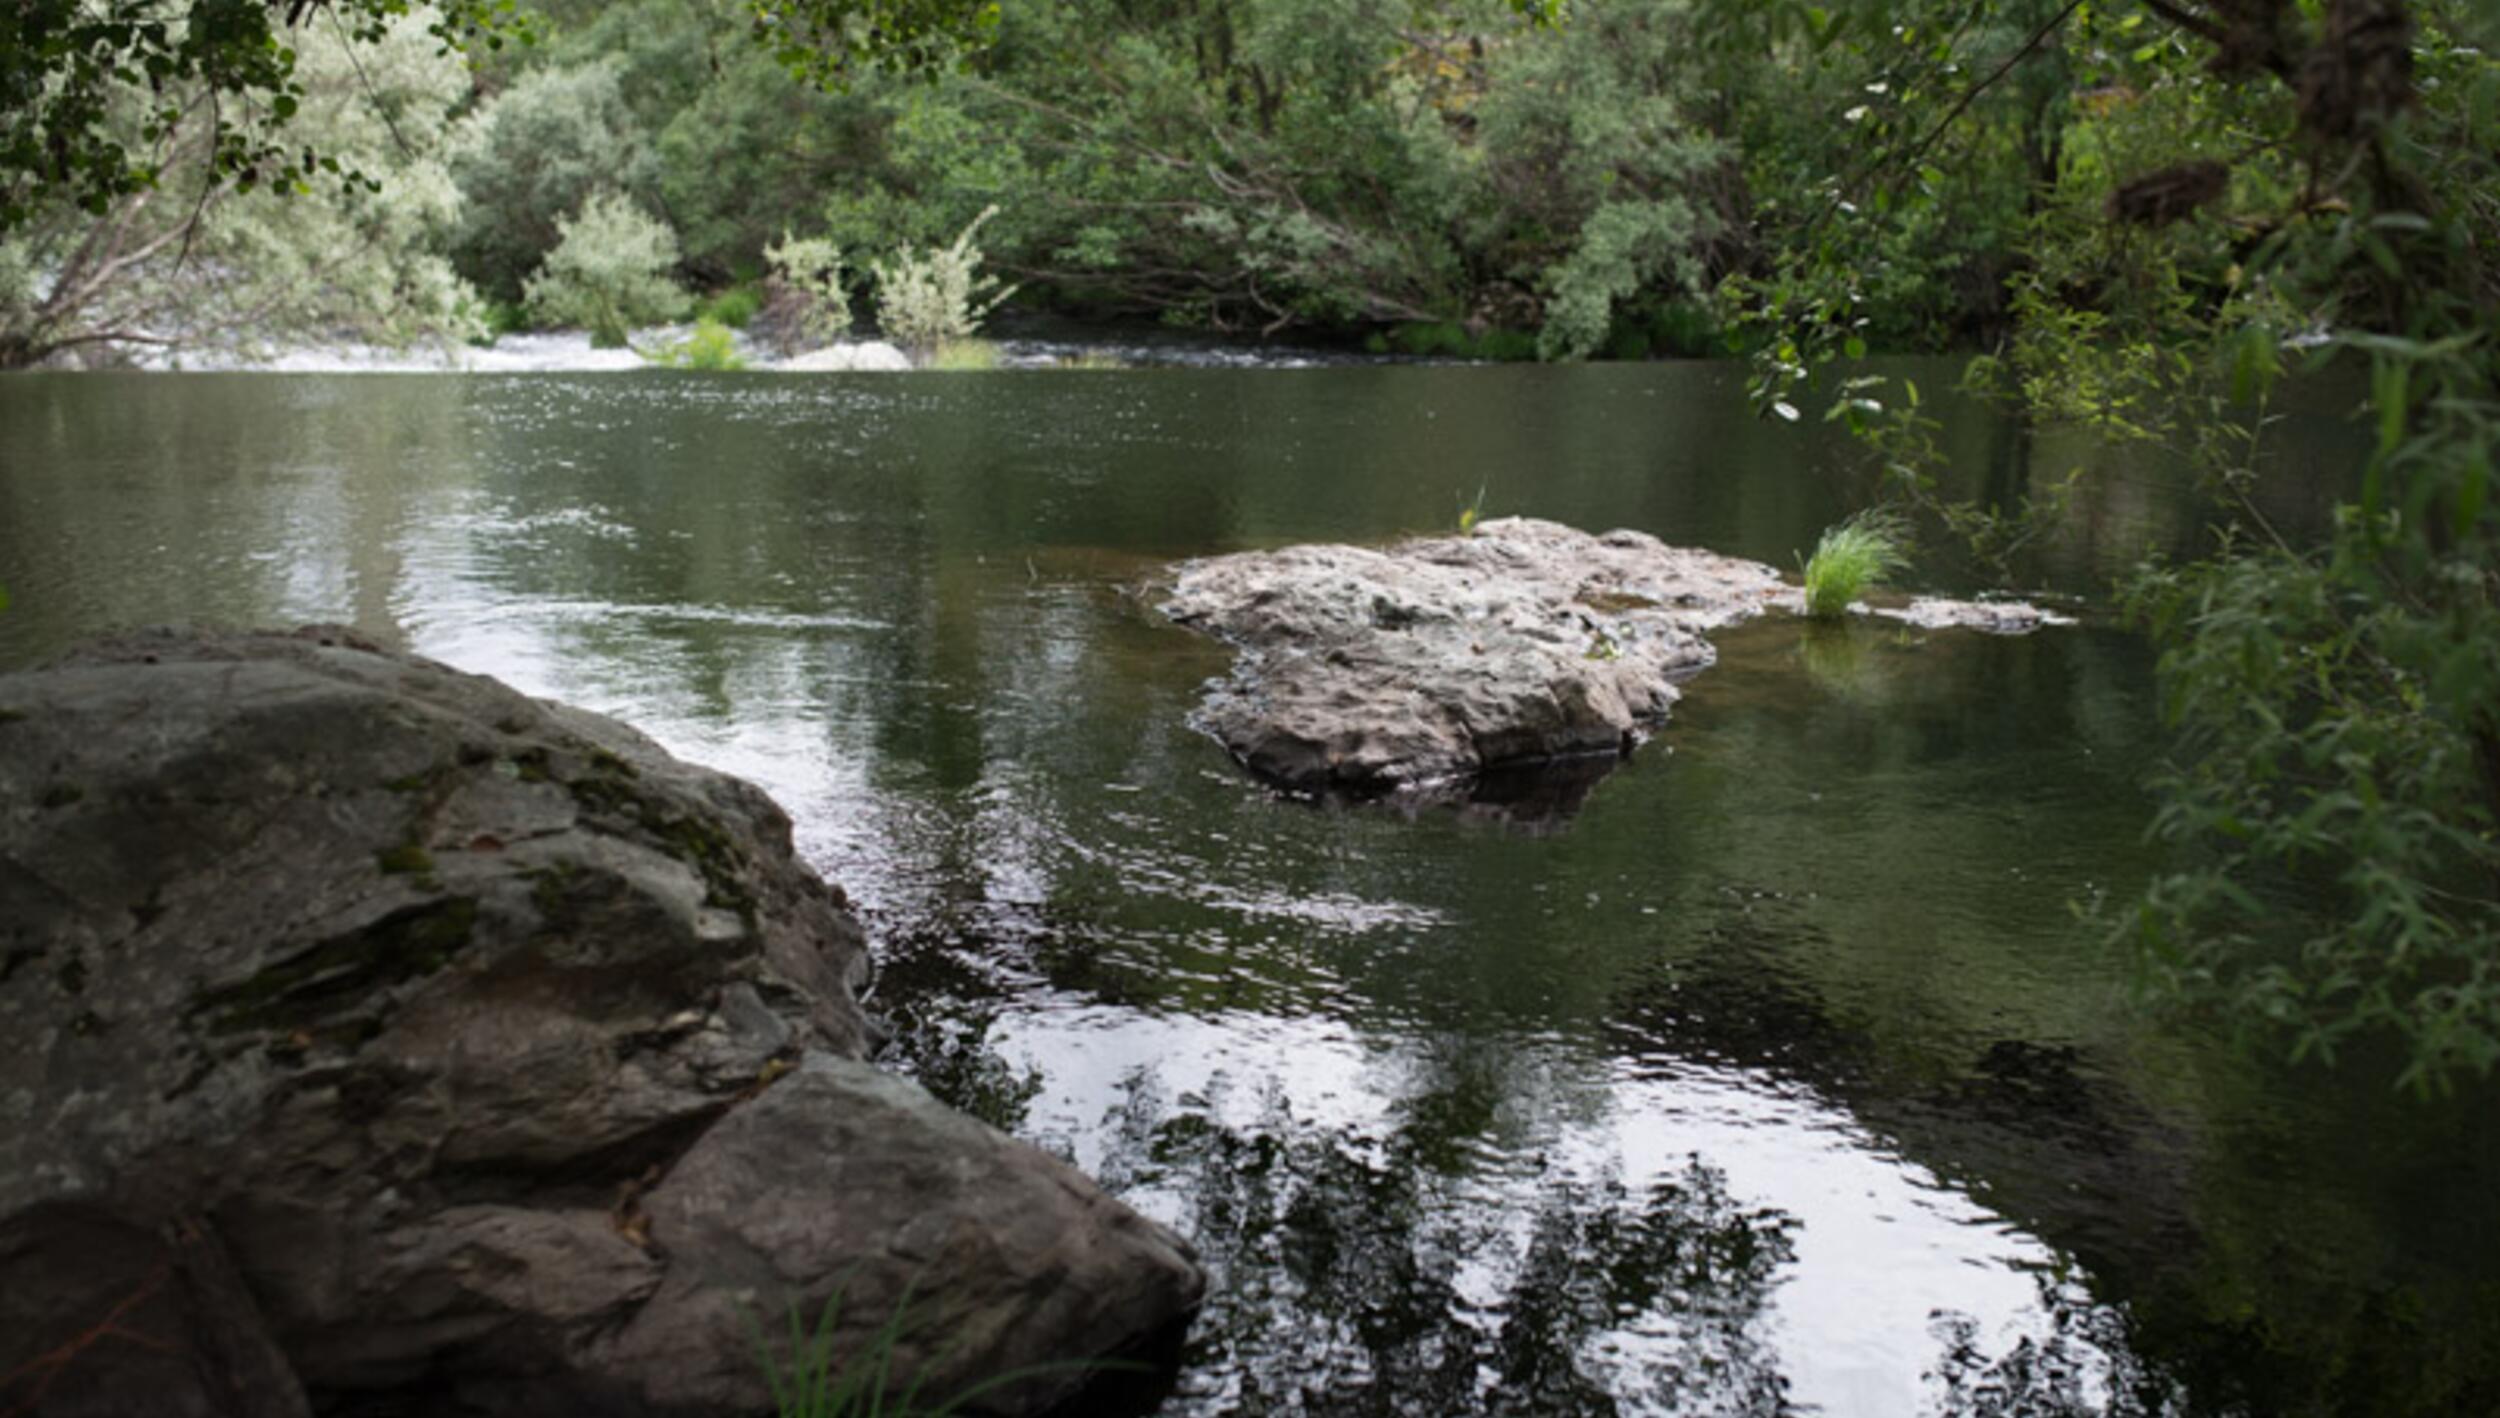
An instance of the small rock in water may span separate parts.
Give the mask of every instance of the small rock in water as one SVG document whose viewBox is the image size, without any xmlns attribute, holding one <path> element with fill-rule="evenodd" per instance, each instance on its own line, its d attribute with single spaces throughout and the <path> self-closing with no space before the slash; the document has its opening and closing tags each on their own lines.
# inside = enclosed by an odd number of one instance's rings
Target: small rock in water
<svg viewBox="0 0 2500 1418">
<path fill-rule="evenodd" d="M 2025 634 L 2047 625 L 2065 625 L 2073 622 L 2022 601 L 1959 601 L 1919 596 L 1902 608 L 1878 608 L 1874 613 L 1923 629 L 1963 628 L 2004 635 Z"/>
</svg>

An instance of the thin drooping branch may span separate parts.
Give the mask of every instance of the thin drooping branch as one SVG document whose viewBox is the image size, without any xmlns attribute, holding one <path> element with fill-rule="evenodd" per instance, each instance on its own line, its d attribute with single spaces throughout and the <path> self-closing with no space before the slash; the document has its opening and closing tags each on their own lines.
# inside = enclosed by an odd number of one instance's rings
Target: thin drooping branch
<svg viewBox="0 0 2500 1418">
<path fill-rule="evenodd" d="M 1905 153 L 1881 155 L 1852 182 L 1840 187 L 1805 230 L 1809 235 L 1842 206 L 1849 191 L 1861 186 L 1887 166 L 1900 170 L 1913 169 L 1984 93 L 1992 89 L 2053 35 L 2083 6 L 2086 0 L 2071 0 L 2031 33 L 2020 46 L 1986 76 L 1966 89 L 1948 111 Z"/>
</svg>

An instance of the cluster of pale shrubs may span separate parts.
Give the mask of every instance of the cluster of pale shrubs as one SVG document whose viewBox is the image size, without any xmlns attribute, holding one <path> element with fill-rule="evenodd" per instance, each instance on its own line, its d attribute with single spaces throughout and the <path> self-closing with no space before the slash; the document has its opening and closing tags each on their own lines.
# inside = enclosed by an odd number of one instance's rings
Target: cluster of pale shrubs
<svg viewBox="0 0 2500 1418">
<path fill-rule="evenodd" d="M 692 299 L 669 275 L 680 259 L 677 239 L 668 226 L 616 191 L 592 193 L 575 216 L 557 221 L 557 243 L 524 286 L 525 308 L 540 323 L 588 328 L 598 348 L 622 348 L 632 327 L 674 321 L 686 315 Z M 998 212 L 992 205 L 943 248 L 900 247 L 890 258 L 871 260 L 879 327 L 887 338 L 928 362 L 962 367 L 964 352 L 951 348 L 975 335 L 981 324 L 1015 289 L 979 272 L 984 255 L 973 241 L 980 227 Z M 847 332 L 852 321 L 841 254 L 832 240 L 785 235 L 763 252 L 770 272 L 760 316 L 785 350 L 823 345 Z M 662 362 L 701 368 L 735 368 L 734 340 L 725 324 L 707 317 L 691 337 L 658 355 Z"/>
<path fill-rule="evenodd" d="M 524 302 L 532 317 L 544 323 L 587 328 L 597 348 L 623 348 L 631 326 L 670 322 L 684 315 L 691 300 L 668 274 L 680 259 L 677 238 L 666 224 L 650 216 L 621 194 L 606 190 L 589 196 L 576 216 L 558 221 L 559 241 L 524 287 Z"/>
</svg>

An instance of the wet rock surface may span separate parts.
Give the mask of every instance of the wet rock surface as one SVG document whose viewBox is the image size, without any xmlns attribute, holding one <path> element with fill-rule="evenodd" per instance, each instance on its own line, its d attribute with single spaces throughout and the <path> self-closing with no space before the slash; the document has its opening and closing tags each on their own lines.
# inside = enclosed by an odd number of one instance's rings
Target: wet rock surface
<svg viewBox="0 0 2500 1418">
<path fill-rule="evenodd" d="M 1650 534 L 1623 529 L 1595 535 L 1537 518 L 1483 522 L 1471 535 L 1418 538 L 1383 548 L 1315 544 L 1185 562 L 1161 608 L 1172 621 L 1222 638 L 1239 651 L 1231 676 L 1212 685 L 1196 721 L 1255 773 L 1298 791 L 1437 793 L 1491 771 L 1627 753 L 1666 720 L 1684 682 L 1716 661 L 1708 633 L 1770 611 L 1798 612 L 1801 594 L 1767 564 L 1666 544 Z M 1969 627 L 2016 634 L 2049 620 L 2023 603 L 1971 603 L 1922 598 L 1904 609 L 1874 611 L 1921 628 Z"/>
<path fill-rule="evenodd" d="M 42 670 L 0 678 L 0 1068 L 0 1411 L 50 1414 L 279 1414 L 323 1411 L 733 1413 L 770 1407 L 754 1337 L 842 1293 L 842 1335 L 874 1331 L 910 1296 L 917 1326 L 897 1371 L 928 1365 L 931 1395 L 1019 1366 L 1108 1354 L 1154 1335 L 1194 1306 L 1204 1281 L 1189 1248 L 1048 1156 L 960 1115 L 864 1062 L 873 1030 L 856 1001 L 868 952 L 843 897 L 795 858 L 782 812 L 752 785 L 677 761 L 624 726 L 326 630 L 289 635 L 145 636 L 92 648 Z M 1038 1405 L 1081 1377 L 1065 1367 L 991 1400 L 1004 1409 Z"/>
<path fill-rule="evenodd" d="M 882 341 L 828 345 L 791 356 L 765 367 L 782 372 L 899 372 L 912 370 L 913 365 L 908 355 L 892 344 Z"/>
<path fill-rule="evenodd" d="M 1917 629 L 1970 629 L 1992 634 L 2011 635 L 2026 634 L 2046 626 L 2072 624 L 2069 620 L 2022 601 L 1960 601 L 1931 597 L 1917 597 L 1901 608 L 1877 608 L 1871 613 L 1901 622 Z"/>
</svg>

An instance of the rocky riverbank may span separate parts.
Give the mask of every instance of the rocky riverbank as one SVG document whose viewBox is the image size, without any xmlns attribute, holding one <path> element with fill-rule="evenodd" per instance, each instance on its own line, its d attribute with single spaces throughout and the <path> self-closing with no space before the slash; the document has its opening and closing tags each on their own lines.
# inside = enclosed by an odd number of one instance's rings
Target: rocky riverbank
<svg viewBox="0 0 2500 1418">
<path fill-rule="evenodd" d="M 782 812 L 751 785 L 677 761 L 629 728 L 326 629 L 286 635 L 147 636 L 94 647 L 39 671 L 0 677 L 0 1038 L 0 1387 L 0 1412 L 265 1415 L 333 1411 L 714 1415 L 770 1408 L 756 1337 L 842 1296 L 840 1337 L 852 1347 L 909 1301 L 913 1319 L 895 1363 L 941 1396 L 994 1373 L 1112 1354 L 1166 1330 L 1194 1307 L 1205 1281 L 1189 1247 L 1049 1156 L 951 1111 L 864 1061 L 877 1027 L 857 1003 L 869 952 L 843 896 L 795 858 Z M 1070 1389 L 1081 1373 L 1063 1365 L 989 1397 L 990 1408 L 1030 1409 Z"/>
</svg>

